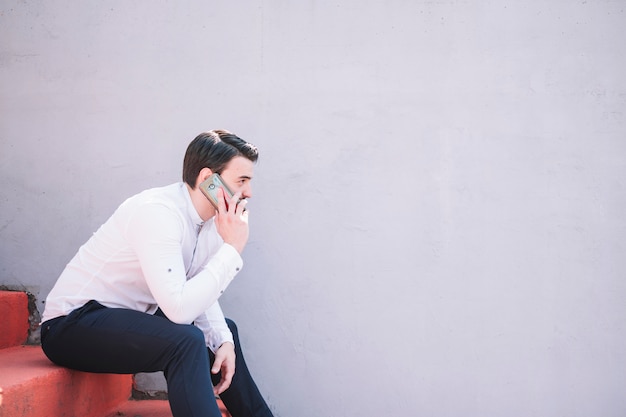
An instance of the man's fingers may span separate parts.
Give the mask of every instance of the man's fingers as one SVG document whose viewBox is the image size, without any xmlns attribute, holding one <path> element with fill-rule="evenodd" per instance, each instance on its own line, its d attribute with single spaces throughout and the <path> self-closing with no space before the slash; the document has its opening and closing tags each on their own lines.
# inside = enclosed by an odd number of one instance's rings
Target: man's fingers
<svg viewBox="0 0 626 417">
<path fill-rule="evenodd" d="M 218 395 L 225 391 L 231 384 L 234 373 L 234 369 L 228 365 L 226 355 L 216 355 L 214 363 L 210 371 L 214 374 L 218 374 L 221 370 L 221 379 L 219 383 L 214 387 L 214 393 Z"/>
<path fill-rule="evenodd" d="M 211 373 L 214 374 L 220 373 L 219 372 L 222 366 L 222 364 L 225 358 L 221 355 L 217 354 L 215 358 L 214 363 L 211 369 Z"/>
<path fill-rule="evenodd" d="M 218 395 L 228 389 L 231 384 L 235 369 L 235 357 L 234 346 L 232 343 L 226 342 L 216 351 L 214 363 L 211 369 L 212 374 L 221 373 L 219 383 L 214 388 L 214 392 Z"/>
<path fill-rule="evenodd" d="M 218 212 L 225 212 L 226 210 L 225 195 L 223 190 L 220 186 L 217 191 L 216 196 L 217 194 L 218 206 Z"/>
<path fill-rule="evenodd" d="M 248 200 L 246 199 L 241 199 L 237 205 L 236 214 L 241 215 L 245 210 L 246 212 L 246 206 L 248 202 Z"/>
<path fill-rule="evenodd" d="M 228 211 L 232 213 L 235 213 L 237 209 L 238 203 L 242 196 L 240 192 L 237 192 L 229 199 L 228 204 Z"/>
<path fill-rule="evenodd" d="M 219 383 L 214 387 L 214 392 L 217 396 L 218 395 L 222 393 L 227 389 L 228 389 L 232 381 L 232 375 L 228 377 L 223 376 Z"/>
</svg>

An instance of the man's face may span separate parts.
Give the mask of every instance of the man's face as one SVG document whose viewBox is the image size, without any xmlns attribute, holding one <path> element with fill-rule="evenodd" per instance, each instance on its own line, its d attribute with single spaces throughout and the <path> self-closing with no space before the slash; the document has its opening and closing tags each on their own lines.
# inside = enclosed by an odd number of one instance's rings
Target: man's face
<svg viewBox="0 0 626 417">
<path fill-rule="evenodd" d="M 248 198 L 252 197 L 251 181 L 253 177 L 254 163 L 245 157 L 237 156 L 230 161 L 220 175 L 225 183 L 234 193 L 241 192 L 242 194 L 242 198 Z"/>
</svg>

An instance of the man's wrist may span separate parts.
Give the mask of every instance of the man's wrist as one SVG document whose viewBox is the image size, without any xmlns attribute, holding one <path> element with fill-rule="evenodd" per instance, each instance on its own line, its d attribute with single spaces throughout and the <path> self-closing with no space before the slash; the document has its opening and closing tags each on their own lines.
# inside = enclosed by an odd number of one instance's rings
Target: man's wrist
<svg viewBox="0 0 626 417">
<path fill-rule="evenodd" d="M 217 348 L 220 349 L 226 345 L 230 345 L 234 351 L 234 342 L 230 341 L 226 341 L 224 342 Z"/>
</svg>

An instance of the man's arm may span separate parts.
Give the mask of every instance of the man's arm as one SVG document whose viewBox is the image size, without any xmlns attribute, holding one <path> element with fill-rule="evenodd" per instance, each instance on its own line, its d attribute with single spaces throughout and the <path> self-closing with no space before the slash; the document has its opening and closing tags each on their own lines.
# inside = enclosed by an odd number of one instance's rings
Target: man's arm
<svg viewBox="0 0 626 417">
<path fill-rule="evenodd" d="M 136 212 L 127 225 L 127 236 L 138 257 L 146 283 L 156 302 L 168 318 L 174 322 L 189 324 L 213 305 L 242 267 L 243 262 L 237 250 L 229 244 L 224 244 L 198 274 L 187 280 L 181 245 L 184 227 L 181 219 L 172 209 L 163 204 L 146 204 Z"/>
<path fill-rule="evenodd" d="M 215 302 L 206 312 L 194 320 L 195 326 L 202 330 L 205 337 L 206 345 L 214 354 L 220 346 L 226 342 L 234 344 L 233 336 L 227 324 L 219 302 Z"/>
</svg>

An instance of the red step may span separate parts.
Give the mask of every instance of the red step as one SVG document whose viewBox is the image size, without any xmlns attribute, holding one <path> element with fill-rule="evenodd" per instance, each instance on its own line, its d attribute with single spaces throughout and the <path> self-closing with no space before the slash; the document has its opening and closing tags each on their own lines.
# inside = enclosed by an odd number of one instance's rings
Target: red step
<svg viewBox="0 0 626 417">
<path fill-rule="evenodd" d="M 138 401 L 130 400 L 114 408 L 106 417 L 173 417 L 167 400 L 142 400 Z M 231 417 L 221 400 L 217 399 L 218 405 L 222 413 L 222 417 Z"/>
<path fill-rule="evenodd" d="M 0 350 L 0 417 L 45 417 L 102 416 L 119 404 L 128 400 L 132 391 L 132 375 L 97 374 L 75 371 L 54 365 L 47 359 L 40 346 L 21 346 Z"/>
<path fill-rule="evenodd" d="M 28 336 L 29 322 L 28 299 L 27 294 L 23 292 L 0 291 L 0 349 L 22 345 L 27 341 Z"/>
</svg>

